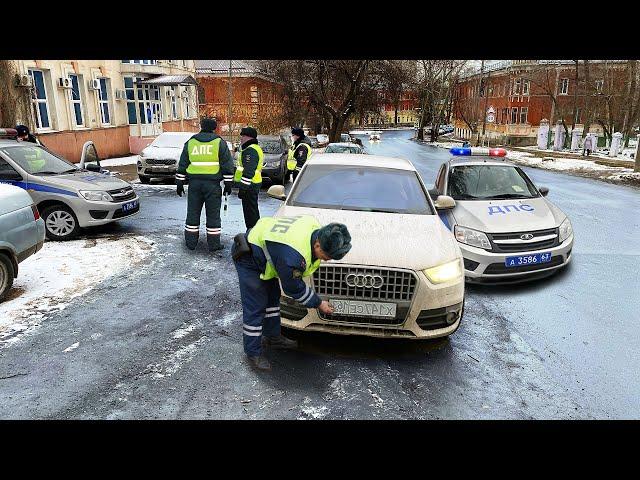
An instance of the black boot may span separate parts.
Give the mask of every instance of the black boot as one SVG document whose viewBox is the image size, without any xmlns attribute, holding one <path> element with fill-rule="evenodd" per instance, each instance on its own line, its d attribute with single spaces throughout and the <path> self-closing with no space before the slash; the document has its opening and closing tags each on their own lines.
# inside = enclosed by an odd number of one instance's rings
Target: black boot
<svg viewBox="0 0 640 480">
<path fill-rule="evenodd" d="M 247 357 L 252 366 L 260 370 L 267 371 L 271 370 L 271 365 L 268 359 L 263 355 L 257 356 L 249 356 Z"/>
<path fill-rule="evenodd" d="M 298 349 L 298 343 L 296 340 L 290 339 L 282 335 L 275 337 L 270 337 L 263 335 L 261 340 L 263 348 L 286 349 Z"/>
</svg>

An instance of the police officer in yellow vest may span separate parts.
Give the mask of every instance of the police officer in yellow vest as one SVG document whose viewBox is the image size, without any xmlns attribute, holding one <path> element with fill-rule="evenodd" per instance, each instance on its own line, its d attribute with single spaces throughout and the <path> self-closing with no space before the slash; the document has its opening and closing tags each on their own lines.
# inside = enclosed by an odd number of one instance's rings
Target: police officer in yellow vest
<svg viewBox="0 0 640 480">
<path fill-rule="evenodd" d="M 333 314 L 333 308 L 326 300 L 322 300 L 303 280 L 317 270 L 322 260 L 341 259 L 351 250 L 351 237 L 346 226 L 339 223 L 331 223 L 323 227 L 313 216 L 295 216 L 291 217 L 262 217 L 247 234 L 238 234 L 234 239 L 232 255 L 238 275 L 243 311 L 243 339 L 244 349 L 252 365 L 262 370 L 270 370 L 270 363 L 263 353 L 263 347 L 289 349 L 297 347 L 297 342 L 280 335 L 280 283 L 285 294 L 308 308 L 317 308 L 325 314 Z"/>
<path fill-rule="evenodd" d="M 230 194 L 233 181 L 234 166 L 232 157 L 227 144 L 223 139 L 214 133 L 217 126 L 216 120 L 212 118 L 203 118 L 200 123 L 202 131 L 191 137 L 185 144 L 180 159 L 176 175 L 177 193 L 180 197 L 184 192 L 184 183 L 188 177 L 189 183 L 187 199 L 187 215 L 185 227 L 185 240 L 188 248 L 194 250 L 198 242 L 200 218 L 203 204 L 206 208 L 206 221 L 207 243 L 210 252 L 225 248 L 220 241 L 221 231 L 220 209 L 221 205 L 222 190 L 220 184 L 223 179 L 225 183 L 224 195 Z"/>
<path fill-rule="evenodd" d="M 306 137 L 302 128 L 292 128 L 291 132 L 293 140 L 293 144 L 289 151 L 288 155 L 287 166 L 288 170 L 293 172 L 293 181 L 295 181 L 296 177 L 306 161 L 311 157 L 312 153 L 311 140 L 307 137 Z"/>
<path fill-rule="evenodd" d="M 260 218 L 258 206 L 258 197 L 262 181 L 261 173 L 264 157 L 263 152 L 257 141 L 257 132 L 255 128 L 249 127 L 244 127 L 240 133 L 241 145 L 237 155 L 237 165 L 234 178 L 234 182 L 239 183 L 238 197 L 242 200 L 242 204 L 245 223 L 247 229 L 252 228 Z"/>
</svg>

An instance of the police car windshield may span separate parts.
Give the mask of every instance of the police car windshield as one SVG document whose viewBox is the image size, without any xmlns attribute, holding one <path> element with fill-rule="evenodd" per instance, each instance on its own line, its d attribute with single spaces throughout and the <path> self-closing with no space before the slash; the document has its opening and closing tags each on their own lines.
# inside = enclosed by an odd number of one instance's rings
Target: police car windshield
<svg viewBox="0 0 640 480">
<path fill-rule="evenodd" d="M 324 153 L 346 153 L 357 154 L 361 153 L 361 149 L 359 147 L 355 147 L 338 145 L 330 145 L 326 148 Z"/>
<path fill-rule="evenodd" d="M 288 205 L 294 206 L 329 209 L 428 215 L 434 214 L 428 201 L 424 190 L 415 172 L 395 169 L 333 165 L 308 165 L 289 197 Z"/>
<path fill-rule="evenodd" d="M 276 140 L 259 140 L 259 145 L 262 149 L 264 154 L 281 154 L 283 151 L 281 142 Z"/>
<path fill-rule="evenodd" d="M 52 175 L 64 173 L 77 170 L 77 168 L 71 163 L 54 155 L 43 148 L 32 144 L 29 146 L 20 145 L 2 149 L 1 151 L 28 173 L 35 175 Z"/>
<path fill-rule="evenodd" d="M 480 200 L 499 199 L 530 198 L 537 197 L 538 193 L 534 185 L 520 168 L 506 165 L 458 165 L 452 167 L 449 174 L 448 195 L 457 200 Z"/>
</svg>

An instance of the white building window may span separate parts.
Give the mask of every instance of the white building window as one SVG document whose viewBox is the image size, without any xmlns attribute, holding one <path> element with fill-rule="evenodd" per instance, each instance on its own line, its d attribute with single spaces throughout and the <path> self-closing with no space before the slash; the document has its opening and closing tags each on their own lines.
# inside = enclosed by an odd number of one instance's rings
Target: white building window
<svg viewBox="0 0 640 480">
<path fill-rule="evenodd" d="M 522 88 L 522 94 L 526 96 L 529 95 L 530 91 L 530 81 L 526 80 L 528 81 L 523 81 Z"/>
<path fill-rule="evenodd" d="M 511 124 L 516 124 L 517 122 L 518 113 L 518 109 L 519 108 L 515 107 L 511 109 Z"/>
<path fill-rule="evenodd" d="M 84 127 L 83 109 L 82 100 L 80 89 L 80 85 L 82 84 L 81 77 L 75 74 L 70 74 L 69 78 L 71 81 L 72 87 L 70 93 L 70 98 L 73 115 L 74 125 L 77 127 Z"/>
<path fill-rule="evenodd" d="M 100 86 L 100 90 L 98 90 L 98 96 L 100 112 L 101 120 L 102 125 L 110 125 L 111 123 L 110 109 L 109 102 L 110 98 L 109 91 L 110 82 L 108 78 L 99 78 Z"/>
<path fill-rule="evenodd" d="M 135 64 L 152 65 L 156 65 L 158 61 L 156 60 L 122 60 L 120 61 L 124 64 Z"/>
<path fill-rule="evenodd" d="M 528 107 L 521 107 L 520 110 L 520 122 L 521 124 L 525 124 L 528 123 Z"/>
<path fill-rule="evenodd" d="M 603 88 L 604 80 L 600 79 L 595 81 L 596 90 L 598 93 L 602 92 Z"/>
<path fill-rule="evenodd" d="M 520 95 L 521 81 L 522 80 L 519 79 L 515 80 L 515 89 L 514 91 L 515 95 Z"/>
<path fill-rule="evenodd" d="M 568 94 L 569 84 L 569 79 L 567 78 L 563 78 L 562 80 L 561 78 L 560 93 L 561 94 L 565 95 Z"/>
<path fill-rule="evenodd" d="M 46 86 L 46 80 L 44 72 L 40 70 L 29 69 L 28 72 L 31 77 L 34 87 L 32 91 L 32 99 L 36 115 L 36 127 L 41 130 L 51 129 L 50 114 L 50 110 L 48 100 L 48 90 Z"/>
<path fill-rule="evenodd" d="M 191 87 L 185 87 L 184 91 L 185 97 L 183 98 L 184 104 L 183 108 L 184 116 L 185 119 L 191 118 L 193 114 L 193 110 L 194 110 L 191 103 L 192 99 L 192 96 Z"/>
<path fill-rule="evenodd" d="M 173 92 L 173 96 L 171 98 L 171 118 L 175 120 L 178 119 L 177 100 L 177 90 L 176 86 L 169 86 L 170 90 Z"/>
</svg>

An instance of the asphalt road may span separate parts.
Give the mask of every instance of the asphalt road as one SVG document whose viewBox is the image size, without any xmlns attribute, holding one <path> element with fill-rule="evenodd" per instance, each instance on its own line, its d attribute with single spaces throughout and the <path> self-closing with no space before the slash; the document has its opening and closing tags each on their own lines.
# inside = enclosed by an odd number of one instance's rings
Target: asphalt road
<svg viewBox="0 0 640 480">
<path fill-rule="evenodd" d="M 0 348 L 0 418 L 88 418 L 339 419 L 639 418 L 640 414 L 640 364 L 638 248 L 640 197 L 637 190 L 541 170 L 527 170 L 536 184 L 550 187 L 549 198 L 571 217 L 576 237 L 572 266 L 560 274 L 536 283 L 510 287 L 467 287 L 465 318 L 460 328 L 450 339 L 423 342 L 387 341 L 316 334 L 294 334 L 302 342 L 300 351 L 270 353 L 274 369 L 267 374 L 253 371 L 244 360 L 241 341 L 241 314 L 236 274 L 227 250 L 217 256 L 206 253 L 204 238 L 194 254 L 183 247 L 182 233 L 186 204 L 170 187 L 136 186 L 143 200 L 140 215 L 113 226 L 88 232 L 87 236 L 145 235 L 156 241 L 156 251 L 143 266 L 111 278 L 13 343 Z M 449 157 L 446 151 L 412 142 L 406 132 L 386 132 L 379 144 L 365 144 L 370 152 L 408 158 L 416 165 L 428 186 L 432 186 L 438 166 Z M 233 235 L 244 228 L 239 200 L 233 196 L 223 224 L 223 239 L 228 245 Z M 261 214 L 270 215 L 280 203 L 261 194 Z M 80 346 L 69 352 L 63 350 L 78 341 Z"/>
</svg>

